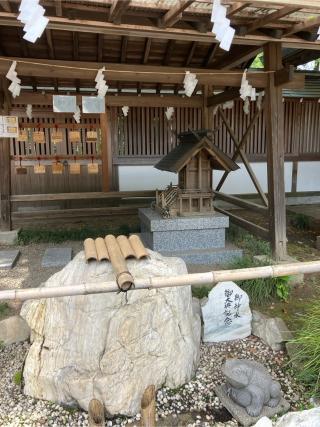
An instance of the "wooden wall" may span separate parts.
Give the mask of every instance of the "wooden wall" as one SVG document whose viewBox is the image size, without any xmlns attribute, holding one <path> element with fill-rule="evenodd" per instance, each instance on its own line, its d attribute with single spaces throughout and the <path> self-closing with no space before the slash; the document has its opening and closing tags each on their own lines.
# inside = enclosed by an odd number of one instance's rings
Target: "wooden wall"
<svg viewBox="0 0 320 427">
<path fill-rule="evenodd" d="M 46 129 L 46 144 L 42 145 L 23 143 L 13 140 L 11 144 L 11 154 L 17 160 L 12 160 L 12 194 L 20 194 L 101 191 L 101 166 L 97 175 L 89 175 L 87 171 L 87 164 L 91 161 L 90 157 L 100 158 L 101 148 L 98 144 L 91 144 L 86 142 L 86 130 L 82 129 L 82 140 L 80 144 L 71 144 L 68 138 L 68 131 L 63 129 L 64 137 L 63 143 L 55 145 L 51 143 L 50 129 Z M 113 160 L 116 165 L 126 164 L 130 165 L 153 164 L 175 146 L 177 142 L 177 136 L 180 132 L 190 129 L 200 129 L 202 120 L 202 109 L 190 108 L 176 108 L 173 118 L 169 123 L 165 116 L 165 108 L 131 107 L 128 116 L 124 118 L 120 108 L 112 107 L 110 113 Z M 285 151 L 287 160 L 320 160 L 320 103 L 316 100 L 307 100 L 285 99 Z M 251 134 L 245 149 L 252 161 L 266 161 L 266 135 L 264 115 L 262 114 L 259 118 Z M 239 140 L 244 133 L 256 108 L 256 104 L 252 102 L 250 114 L 245 116 L 241 101 L 236 101 L 233 109 L 224 111 Z M 214 142 L 225 152 L 232 156 L 234 150 L 233 143 L 218 114 L 213 117 Z M 26 155 L 35 157 L 50 156 L 51 160 L 46 160 L 46 175 L 33 174 L 33 166 L 38 160 L 32 160 L 24 161 Z M 67 163 L 74 161 L 73 156 L 82 157 L 81 175 L 69 175 Z M 51 164 L 55 157 L 66 161 L 63 175 L 53 175 L 51 171 Z M 56 123 L 57 115 L 47 112 L 39 118 L 34 119 L 35 127 L 41 126 L 41 122 Z M 15 171 L 19 156 L 22 156 L 22 164 L 28 167 L 28 175 L 17 175 Z M 87 127 L 99 124 L 99 118 L 84 119 Z M 59 118 L 59 123 L 72 123 L 72 117 L 64 118 Z M 21 122 L 28 119 L 20 118 Z"/>
</svg>

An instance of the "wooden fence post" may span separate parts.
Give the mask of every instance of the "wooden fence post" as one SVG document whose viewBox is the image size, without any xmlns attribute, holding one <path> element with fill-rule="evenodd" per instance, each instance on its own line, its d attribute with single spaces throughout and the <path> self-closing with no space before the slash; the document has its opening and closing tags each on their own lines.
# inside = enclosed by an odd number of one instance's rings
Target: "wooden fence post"
<svg viewBox="0 0 320 427">
<path fill-rule="evenodd" d="M 110 111 L 107 109 L 105 113 L 100 113 L 100 123 L 102 143 L 101 146 L 102 170 L 102 191 L 107 192 L 111 191 L 113 186 L 112 179 L 113 181 L 112 170 L 112 145 L 110 127 Z"/>
<path fill-rule="evenodd" d="M 151 385 L 146 388 L 146 389 L 142 397 L 141 402 L 141 423 L 143 427 L 155 427 L 156 423 L 155 419 L 156 413 L 156 407 L 155 386 Z"/>
</svg>

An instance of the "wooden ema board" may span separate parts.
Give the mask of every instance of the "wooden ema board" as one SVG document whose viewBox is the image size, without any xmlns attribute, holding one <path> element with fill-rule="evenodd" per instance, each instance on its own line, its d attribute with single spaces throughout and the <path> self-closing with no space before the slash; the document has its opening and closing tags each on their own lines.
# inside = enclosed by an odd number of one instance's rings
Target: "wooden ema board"
<svg viewBox="0 0 320 427">
<path fill-rule="evenodd" d="M 45 165 L 37 164 L 39 165 L 34 165 L 34 173 L 37 174 L 45 174 L 46 172 Z"/>
<path fill-rule="evenodd" d="M 69 166 L 69 173 L 72 175 L 79 175 L 81 172 L 81 167 L 79 163 L 70 163 Z"/>
<path fill-rule="evenodd" d="M 18 118 L 15 116 L 0 116 L 0 138 L 8 138 L 12 137 L 13 138 L 17 138 L 19 134 L 19 129 Z"/>
<path fill-rule="evenodd" d="M 69 131 L 69 139 L 70 143 L 80 143 L 81 141 L 81 135 L 80 131 L 76 130 L 74 131 Z"/>
<path fill-rule="evenodd" d="M 63 172 L 63 164 L 59 162 L 57 162 L 52 164 L 52 173 L 55 174 L 62 174 Z"/>
<path fill-rule="evenodd" d="M 28 142 L 28 132 L 25 130 L 20 130 L 18 138 L 19 143 L 20 142 Z"/>
<path fill-rule="evenodd" d="M 91 163 L 87 165 L 88 173 L 91 174 L 98 174 L 99 172 L 99 167 L 98 163 Z"/>
<path fill-rule="evenodd" d="M 43 131 L 34 131 L 32 137 L 33 141 L 38 144 L 45 144 L 45 135 Z"/>
<path fill-rule="evenodd" d="M 93 143 L 97 142 L 98 136 L 97 131 L 87 131 L 86 137 L 87 143 Z"/>
<path fill-rule="evenodd" d="M 63 135 L 62 131 L 53 131 L 51 134 L 51 142 L 54 144 L 58 144 L 63 142 Z"/>
</svg>

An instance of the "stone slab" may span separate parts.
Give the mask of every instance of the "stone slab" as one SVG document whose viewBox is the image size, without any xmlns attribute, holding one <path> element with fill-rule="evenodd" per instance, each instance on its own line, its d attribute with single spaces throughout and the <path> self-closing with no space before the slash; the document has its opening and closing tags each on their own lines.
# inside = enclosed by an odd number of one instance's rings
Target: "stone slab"
<svg viewBox="0 0 320 427">
<path fill-rule="evenodd" d="M 150 208 L 141 208 L 139 211 L 140 222 L 145 224 L 148 230 L 152 232 L 156 231 L 187 230 L 196 230 L 216 228 L 225 228 L 229 227 L 229 218 L 226 216 L 217 212 L 212 215 L 204 216 L 179 217 L 167 219 L 163 218 L 158 212 Z"/>
<path fill-rule="evenodd" d="M 147 232 L 143 226 L 141 231 L 143 238 L 148 244 L 152 250 L 159 251 L 177 251 L 201 249 L 225 248 L 225 229 L 192 230 L 164 231 Z"/>
<path fill-rule="evenodd" d="M 18 250 L 1 250 L 0 253 L 0 269 L 12 269 L 17 261 L 20 255 L 20 251 Z"/>
<path fill-rule="evenodd" d="M 0 244 L 3 245 L 14 245 L 17 241 L 18 237 L 19 229 L 16 229 L 16 230 L 0 232 Z"/>
<path fill-rule="evenodd" d="M 160 252 L 165 256 L 170 256 L 179 257 L 183 259 L 187 264 L 200 264 L 219 265 L 223 265 L 227 264 L 231 262 L 237 258 L 242 257 L 243 251 L 235 246 L 231 244 L 226 244 L 226 248 L 197 250 L 168 252 Z"/>
<path fill-rule="evenodd" d="M 227 394 L 225 384 L 216 387 L 215 390 L 216 395 L 218 396 L 222 404 L 228 411 L 242 426 L 247 427 L 254 425 L 260 418 L 265 417 L 271 418 L 278 414 L 282 415 L 286 413 L 290 409 L 290 405 L 283 397 L 278 406 L 274 408 L 264 406 L 264 407 L 259 417 L 252 417 L 248 415 L 245 409 L 234 402 Z"/>
<path fill-rule="evenodd" d="M 71 261 L 72 257 L 72 249 L 70 248 L 47 248 L 44 254 L 41 262 L 41 266 L 45 268 L 56 267 L 61 267 L 66 265 Z"/>
</svg>

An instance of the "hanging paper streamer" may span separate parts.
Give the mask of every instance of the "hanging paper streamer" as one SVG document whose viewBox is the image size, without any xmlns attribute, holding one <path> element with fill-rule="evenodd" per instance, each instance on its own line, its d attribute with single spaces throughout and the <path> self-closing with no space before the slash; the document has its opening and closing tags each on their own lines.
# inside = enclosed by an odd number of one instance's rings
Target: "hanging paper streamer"
<svg viewBox="0 0 320 427">
<path fill-rule="evenodd" d="M 319 42 L 320 38 L 320 25 L 317 33 L 318 36 L 317 39 Z"/>
<path fill-rule="evenodd" d="M 41 36 L 49 22 L 48 18 L 44 17 L 45 9 L 39 5 L 39 0 L 22 0 L 19 9 L 20 13 L 17 18 L 21 22 L 25 25 L 23 29 L 25 33 L 23 37 L 26 40 L 33 43 Z"/>
<path fill-rule="evenodd" d="M 248 115 L 250 111 L 250 102 L 248 97 L 247 97 L 244 102 L 243 110 L 246 115 Z"/>
<path fill-rule="evenodd" d="M 129 108 L 129 106 L 123 106 L 122 109 L 123 114 L 126 118 L 128 116 Z"/>
<path fill-rule="evenodd" d="M 253 85 L 250 85 L 247 79 L 247 70 L 245 70 L 243 74 L 242 79 L 240 90 L 240 96 L 243 100 L 247 100 L 245 99 L 250 97 L 253 102 L 256 98 L 256 89 L 251 86 Z"/>
<path fill-rule="evenodd" d="M 257 106 L 258 110 L 261 110 L 262 104 L 262 100 L 265 94 L 265 92 L 263 91 L 261 92 L 259 92 L 257 99 Z"/>
<path fill-rule="evenodd" d="M 226 16 L 227 12 L 227 8 L 221 4 L 220 0 L 214 0 L 213 5 L 211 19 L 214 25 L 213 24 L 212 32 L 215 34 L 216 38 L 220 43 L 219 45 L 221 49 L 229 51 L 235 34 L 235 29 L 230 26 L 230 20 Z"/>
<path fill-rule="evenodd" d="M 73 117 L 76 122 L 76 123 L 80 123 L 81 115 L 80 107 L 77 104 L 76 111 L 74 113 Z"/>
<path fill-rule="evenodd" d="M 191 97 L 198 82 L 197 77 L 196 79 L 196 74 L 186 71 L 184 80 L 183 85 L 184 83 L 184 88 L 185 94 L 189 97 Z"/>
<path fill-rule="evenodd" d="M 172 107 L 167 107 L 166 111 L 165 112 L 166 117 L 168 121 L 170 121 L 174 113 L 174 108 Z"/>
<path fill-rule="evenodd" d="M 33 116 L 32 113 L 32 106 L 31 104 L 27 104 L 26 110 L 26 114 L 28 118 L 29 119 L 31 120 Z"/>
<path fill-rule="evenodd" d="M 108 85 L 107 85 L 104 77 L 105 67 L 104 67 L 100 69 L 99 69 L 95 79 L 96 84 L 95 88 L 99 91 L 98 92 L 97 96 L 100 98 L 104 98 L 108 90 Z"/>
<path fill-rule="evenodd" d="M 11 81 L 11 83 L 8 89 L 12 94 L 13 98 L 15 98 L 20 95 L 21 87 L 20 82 L 21 84 L 21 78 L 20 80 L 17 76 L 16 68 L 17 62 L 13 61 L 6 75 L 6 78 Z"/>
</svg>

